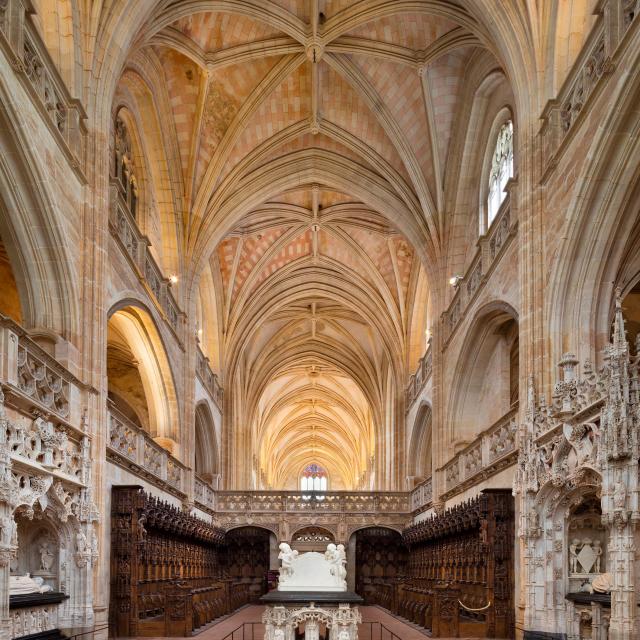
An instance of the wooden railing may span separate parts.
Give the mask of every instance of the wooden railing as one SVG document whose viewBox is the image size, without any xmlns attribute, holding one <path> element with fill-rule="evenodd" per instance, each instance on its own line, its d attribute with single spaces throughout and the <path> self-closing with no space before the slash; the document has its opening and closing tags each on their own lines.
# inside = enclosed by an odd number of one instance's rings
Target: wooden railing
<svg viewBox="0 0 640 640">
<path fill-rule="evenodd" d="M 71 96 L 35 26 L 25 7 L 26 3 L 20 0 L 1 0 L 0 5 L 0 46 L 6 54 L 23 85 L 73 170 L 83 183 L 87 183 L 82 168 L 84 164 L 87 131 L 85 123 L 87 115 L 80 101 Z"/>
<path fill-rule="evenodd" d="M 509 194 L 508 193 L 486 234 L 479 238 L 477 251 L 471 263 L 464 276 L 459 280 L 456 292 L 447 309 L 442 316 L 442 328 L 445 341 L 449 340 L 469 307 L 475 299 L 497 265 L 502 255 L 517 231 L 517 221 L 512 213 Z"/>
<path fill-rule="evenodd" d="M 477 482 L 479 477 L 484 478 L 491 476 L 512 463 L 517 455 L 516 442 L 518 408 L 516 404 L 507 413 L 491 426 L 479 435 L 449 462 L 443 466 L 445 493 L 443 497 L 447 498 L 465 489 L 472 484 Z"/>
<path fill-rule="evenodd" d="M 415 373 L 410 376 L 406 391 L 406 408 L 408 411 L 421 392 L 432 373 L 432 354 L 430 345 L 423 356 L 420 360 Z"/>
<path fill-rule="evenodd" d="M 178 341 L 182 341 L 183 314 L 178 305 L 170 289 L 170 281 L 163 274 L 149 250 L 150 242 L 148 238 L 141 233 L 133 216 L 130 211 L 124 196 L 121 183 L 117 179 L 112 179 L 110 187 L 110 201 L 109 224 L 111 233 L 134 269 L 138 278 L 145 284 L 151 294 L 153 300 Z"/>
</svg>

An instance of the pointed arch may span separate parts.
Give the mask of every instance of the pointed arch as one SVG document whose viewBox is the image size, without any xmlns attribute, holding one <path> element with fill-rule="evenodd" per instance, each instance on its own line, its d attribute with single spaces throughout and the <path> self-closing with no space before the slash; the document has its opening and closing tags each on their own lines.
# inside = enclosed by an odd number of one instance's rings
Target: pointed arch
<svg viewBox="0 0 640 640">
<path fill-rule="evenodd" d="M 133 412 L 133 417 L 163 446 L 175 454 L 180 438 L 180 414 L 172 371 L 163 341 L 151 315 L 145 309 L 126 299 L 114 305 L 108 313 L 107 370 L 109 375 L 111 358 L 113 376 L 110 380 L 111 390 L 117 399 L 125 402 L 124 410 Z M 121 384 L 116 383 L 116 374 L 121 380 Z"/>
<path fill-rule="evenodd" d="M 45 329 L 73 342 L 79 340 L 79 294 L 75 267 L 72 261 L 73 253 L 68 245 L 69 235 L 57 205 L 47 190 L 48 179 L 40 169 L 42 162 L 32 154 L 33 146 L 29 140 L 31 133 L 22 128 L 23 117 L 17 112 L 14 99 L 10 97 L 7 87 L 0 81 L 0 232 L 11 263 L 19 294 L 25 329 Z"/>
<path fill-rule="evenodd" d="M 410 482 L 417 484 L 431 476 L 432 470 L 432 453 L 431 449 L 432 433 L 432 409 L 430 403 L 423 403 L 418 410 L 411 434 L 409 451 L 408 451 L 407 474 Z"/>
<path fill-rule="evenodd" d="M 208 404 L 206 401 L 200 401 L 195 408 L 195 472 L 206 481 L 211 482 L 214 476 L 218 475 L 220 466 L 219 454 L 219 450 L 214 419 Z"/>
</svg>

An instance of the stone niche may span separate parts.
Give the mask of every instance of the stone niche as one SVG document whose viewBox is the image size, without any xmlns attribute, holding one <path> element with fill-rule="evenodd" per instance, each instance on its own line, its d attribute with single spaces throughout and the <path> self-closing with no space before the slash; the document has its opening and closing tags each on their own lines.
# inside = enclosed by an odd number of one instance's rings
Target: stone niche
<svg viewBox="0 0 640 640">
<path fill-rule="evenodd" d="M 572 508 L 569 514 L 567 525 L 567 553 L 568 591 L 573 592 L 586 591 L 593 578 L 607 571 L 606 561 L 607 551 L 607 540 L 606 531 L 601 521 L 602 517 L 599 498 L 594 494 L 588 494 L 579 504 Z"/>
<path fill-rule="evenodd" d="M 11 565 L 11 575 L 24 575 L 28 573 L 33 577 L 41 577 L 44 584 L 50 586 L 52 591 L 62 591 L 61 587 L 59 570 L 60 566 L 60 538 L 47 518 L 43 517 L 42 513 L 36 513 L 31 520 L 25 516 L 17 516 L 18 537 L 19 543 L 17 554 Z"/>
</svg>

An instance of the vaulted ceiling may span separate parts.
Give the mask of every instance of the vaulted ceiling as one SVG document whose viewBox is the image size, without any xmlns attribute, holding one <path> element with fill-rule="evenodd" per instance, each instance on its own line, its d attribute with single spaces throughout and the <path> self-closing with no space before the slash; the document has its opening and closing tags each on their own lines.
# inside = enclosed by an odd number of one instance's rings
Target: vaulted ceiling
<svg viewBox="0 0 640 640">
<path fill-rule="evenodd" d="M 448 168 L 456 151 L 461 99 L 474 59 L 492 56 L 480 44 L 475 23 L 463 8 L 443 2 L 357 2 L 353 0 L 224 0 L 206 3 L 185 1 L 168 4 L 148 20 L 123 75 L 116 102 L 123 105 L 159 103 L 153 134 L 163 140 L 165 165 L 155 169 L 173 192 L 174 214 L 160 214 L 162 229 L 177 227 L 175 246 L 185 245 L 185 268 L 198 283 L 203 322 L 217 328 L 206 344 L 216 353 L 226 386 L 244 401 L 231 409 L 227 439 L 227 465 L 242 447 L 238 438 L 254 448 L 253 483 L 273 487 L 290 486 L 306 462 L 325 464 L 336 485 L 349 489 L 376 483 L 374 469 L 389 469 L 401 438 L 391 423 L 404 387 L 411 352 L 422 351 L 424 326 L 415 329 L 416 317 L 423 323 L 430 274 L 437 268 Z M 236 482 L 250 482 L 246 474 Z"/>
</svg>

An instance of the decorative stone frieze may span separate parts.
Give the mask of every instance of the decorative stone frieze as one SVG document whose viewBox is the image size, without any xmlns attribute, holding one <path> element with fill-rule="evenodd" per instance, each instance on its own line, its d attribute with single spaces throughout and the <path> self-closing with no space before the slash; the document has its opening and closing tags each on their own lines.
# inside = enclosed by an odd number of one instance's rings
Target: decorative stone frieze
<svg viewBox="0 0 640 640">
<path fill-rule="evenodd" d="M 16 422 L 6 417 L 3 394 L 0 389 L 0 631 L 22 635 L 54 628 L 85 628 L 93 625 L 93 568 L 98 558 L 98 544 L 95 526 L 99 518 L 92 494 L 91 471 L 91 446 L 88 436 L 66 431 L 56 423 L 37 417 L 29 422 Z M 51 588 L 69 596 L 60 604 L 24 609 L 14 613 L 9 610 L 9 572 L 19 575 L 34 571 L 34 550 L 40 548 L 40 560 L 35 569 Z"/>
</svg>

